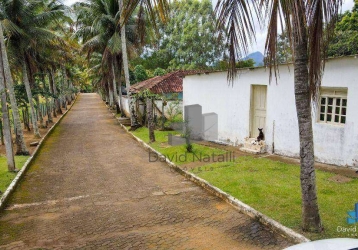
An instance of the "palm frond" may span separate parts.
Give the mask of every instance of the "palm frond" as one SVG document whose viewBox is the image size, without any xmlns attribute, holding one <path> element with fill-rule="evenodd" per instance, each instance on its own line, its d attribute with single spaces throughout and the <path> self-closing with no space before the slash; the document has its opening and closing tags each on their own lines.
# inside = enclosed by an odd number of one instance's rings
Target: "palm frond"
<svg viewBox="0 0 358 250">
<path fill-rule="evenodd" d="M 228 38 L 229 44 L 229 63 L 228 80 L 232 83 L 237 73 L 236 66 L 236 62 L 243 57 L 243 55 L 247 54 L 249 45 L 251 45 L 255 38 L 254 16 L 253 14 L 257 13 L 257 2 L 254 0 L 249 1 L 245 0 L 219 0 L 215 9 L 215 11 L 218 17 L 217 24 L 219 26 L 226 27 L 227 31 Z"/>
<path fill-rule="evenodd" d="M 24 36 L 25 34 L 25 32 L 18 26 L 15 23 L 8 19 L 3 19 L 2 22 L 1 21 L 4 30 L 9 36 L 14 35 Z"/>
<path fill-rule="evenodd" d="M 332 37 L 342 4 L 342 0 L 306 0 L 307 11 L 308 33 L 309 46 L 308 50 L 309 60 L 310 86 L 311 94 L 314 100 L 317 100 L 319 92 L 319 88 L 321 81 L 322 73 L 324 69 L 326 54 L 328 43 Z"/>
</svg>

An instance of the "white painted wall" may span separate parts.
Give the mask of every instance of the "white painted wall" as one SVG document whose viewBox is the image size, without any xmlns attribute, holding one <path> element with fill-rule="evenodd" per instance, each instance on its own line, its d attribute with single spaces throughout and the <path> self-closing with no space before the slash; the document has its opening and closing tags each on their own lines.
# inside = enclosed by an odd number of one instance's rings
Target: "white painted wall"
<svg viewBox="0 0 358 250">
<path fill-rule="evenodd" d="M 280 75 L 276 82 L 275 77 L 269 84 L 269 69 L 259 68 L 242 70 L 239 77 L 235 81 L 232 87 L 227 81 L 227 73 L 223 72 L 186 76 L 183 83 L 184 92 L 183 97 L 183 105 L 201 104 L 204 113 L 214 112 L 218 114 L 219 140 L 236 145 L 243 144 L 244 138 L 249 136 L 250 131 L 250 98 L 252 85 L 267 85 L 267 111 L 266 126 L 264 130 L 269 152 L 272 152 L 273 141 L 275 146 L 275 153 L 282 155 L 299 157 L 299 138 L 294 93 L 294 72 L 292 66 L 283 65 L 279 67 Z M 313 119 L 314 123 L 313 128 L 314 132 L 315 152 L 318 161 L 343 166 L 353 166 L 358 155 L 358 61 L 355 57 L 346 57 L 327 60 L 322 86 L 333 87 L 348 87 L 348 93 L 347 120 L 345 125 L 336 125 L 319 123 L 314 115 Z M 275 127 L 273 136 L 274 123 Z"/>
<path fill-rule="evenodd" d="M 129 115 L 130 114 L 129 109 L 129 104 L 128 97 L 126 96 L 122 96 L 121 99 L 121 103 L 122 101 L 123 108 L 126 114 L 127 115 Z"/>
</svg>

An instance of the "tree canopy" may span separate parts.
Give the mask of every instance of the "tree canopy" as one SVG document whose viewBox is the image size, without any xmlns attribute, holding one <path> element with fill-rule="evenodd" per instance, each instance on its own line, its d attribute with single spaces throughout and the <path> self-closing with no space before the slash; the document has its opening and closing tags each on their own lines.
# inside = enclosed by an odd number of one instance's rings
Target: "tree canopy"
<svg viewBox="0 0 358 250">
<path fill-rule="evenodd" d="M 356 0 L 352 11 L 348 11 L 342 16 L 335 29 L 335 34 L 332 40 L 329 44 L 327 55 L 330 57 L 342 56 L 358 54 L 358 1 Z"/>
<path fill-rule="evenodd" d="M 146 69 L 155 70 L 157 67 L 170 70 L 185 69 L 205 69 L 214 67 L 215 64 L 223 58 L 226 44 L 223 39 L 226 36 L 224 30 L 216 28 L 216 21 L 214 12 L 212 6 L 211 1 L 207 0 L 183 0 L 181 1 L 173 1 L 170 5 L 169 20 L 164 24 L 159 24 L 159 33 L 160 37 L 155 44 L 149 44 L 148 48 L 141 58 L 133 61 L 134 64 L 142 64 Z"/>
</svg>

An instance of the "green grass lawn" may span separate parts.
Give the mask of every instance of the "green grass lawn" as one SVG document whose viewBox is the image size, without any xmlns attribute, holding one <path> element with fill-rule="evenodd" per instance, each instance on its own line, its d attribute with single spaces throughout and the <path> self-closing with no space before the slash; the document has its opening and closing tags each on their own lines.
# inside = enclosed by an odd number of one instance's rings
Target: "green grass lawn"
<svg viewBox="0 0 358 250">
<path fill-rule="evenodd" d="M 196 167 L 192 172 L 259 211 L 268 216 L 278 221 L 284 225 L 300 233 L 301 215 L 300 171 L 298 166 L 279 162 L 263 158 L 254 158 L 249 156 L 247 157 L 236 158 L 236 162 L 214 163 L 206 166 L 204 171 Z M 349 182 L 345 183 L 338 183 L 329 180 L 334 174 L 316 170 L 317 176 L 318 199 L 321 215 L 325 230 L 323 234 L 315 234 L 303 233 L 312 240 L 316 239 L 336 237 L 345 237 L 358 238 L 358 232 L 354 233 L 337 233 L 337 226 L 348 227 L 352 227 L 346 223 L 347 211 L 354 209 L 354 205 L 358 200 L 357 189 L 358 191 L 358 179 L 353 179 Z"/>
<path fill-rule="evenodd" d="M 173 135 L 178 133 L 174 131 L 155 131 L 156 142 L 150 144 L 152 147 L 164 155 L 168 158 L 173 162 L 179 165 L 196 161 L 202 156 L 201 160 L 206 156 L 214 154 L 217 155 L 226 153 L 226 151 L 220 149 L 216 149 L 193 143 L 193 153 L 186 153 L 185 145 L 171 146 L 167 144 L 168 140 L 168 133 L 172 133 Z M 133 134 L 141 139 L 148 144 L 149 141 L 149 133 L 147 127 L 142 127 L 132 132 Z"/>
<path fill-rule="evenodd" d="M 0 190 L 3 194 L 5 192 L 6 188 L 10 185 L 11 181 L 15 178 L 16 174 L 17 173 L 8 172 L 7 168 L 7 164 L 6 157 L 2 156 L 0 156 Z M 15 156 L 15 163 L 17 168 L 20 169 L 21 169 L 24 164 L 29 157 L 30 156 Z"/>
</svg>

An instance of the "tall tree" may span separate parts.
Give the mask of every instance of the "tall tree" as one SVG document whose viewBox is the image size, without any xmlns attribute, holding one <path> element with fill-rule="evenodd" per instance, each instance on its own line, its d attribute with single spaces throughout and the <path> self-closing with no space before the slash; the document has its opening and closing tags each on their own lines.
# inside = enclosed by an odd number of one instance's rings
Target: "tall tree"
<svg viewBox="0 0 358 250">
<path fill-rule="evenodd" d="M 35 137 L 37 138 L 41 138 L 37 121 L 37 117 L 33 99 L 30 83 L 28 75 L 27 63 L 26 62 L 24 57 L 22 64 L 22 70 L 23 82 L 25 86 L 28 100 L 29 100 L 29 102 L 31 114 L 32 123 Z"/>
<path fill-rule="evenodd" d="M 321 232 L 323 228 L 320 217 L 317 199 L 314 162 L 314 149 L 312 127 L 312 99 L 317 100 L 322 73 L 327 43 L 331 38 L 342 2 L 341 0 L 262 0 L 258 1 L 230 0 L 219 0 L 216 9 L 219 19 L 219 23 L 226 26 L 228 30 L 229 51 L 230 64 L 228 77 L 232 80 L 235 76 L 236 71 L 235 66 L 238 57 L 247 51 L 248 46 L 255 36 L 254 21 L 254 14 L 262 10 L 268 20 L 268 34 L 266 42 L 266 48 L 267 60 L 276 75 L 277 65 L 277 43 L 278 25 L 282 24 L 286 27 L 294 55 L 293 55 L 295 95 L 299 131 L 301 171 L 300 175 L 302 198 L 302 230 L 307 231 Z"/>
<path fill-rule="evenodd" d="M 131 121 L 131 127 L 133 127 L 137 126 L 136 113 L 135 115 L 134 101 L 132 97 L 131 99 L 130 86 L 129 65 L 127 50 L 126 34 L 125 29 L 126 31 L 126 23 L 123 21 L 120 26 L 121 32 L 121 37 L 122 57 L 123 68 L 125 79 L 126 88 L 127 92 L 127 96 L 129 103 L 129 113 Z M 123 10 L 124 0 L 118 0 L 119 10 L 120 14 Z"/>
<path fill-rule="evenodd" d="M 3 60 L 3 64 L 4 70 L 3 68 L 6 85 L 6 86 L 9 92 L 9 96 L 13 115 L 14 124 L 16 139 L 15 141 L 17 146 L 16 151 L 16 155 L 29 155 L 29 152 L 26 146 L 26 144 L 24 138 L 18 107 L 15 95 L 13 79 L 11 73 L 5 45 L 4 37 L 3 32 L 2 25 L 0 22 L 0 37 L 1 55 Z"/>
<path fill-rule="evenodd" d="M 226 45 L 225 40 L 225 33 L 224 29 L 216 29 L 215 24 L 215 14 L 210 0 L 182 0 L 180 1 L 172 1 L 170 5 L 167 22 L 164 23 L 157 21 L 159 37 L 152 42 L 151 40 L 147 46 L 151 49 L 146 49 L 141 57 L 132 62 L 136 64 L 142 64 L 146 69 L 154 71 L 158 67 L 171 70 L 184 69 L 202 69 L 211 68 L 223 58 Z"/>
<path fill-rule="evenodd" d="M 102 75 L 100 80 L 95 82 L 100 82 L 106 90 L 108 100 L 116 99 L 116 105 L 120 106 L 119 99 L 116 92 L 114 90 L 113 79 L 116 77 L 112 74 L 122 69 L 116 68 L 112 71 L 112 67 L 117 67 L 122 63 L 113 63 L 113 58 L 122 58 L 122 33 L 128 33 L 128 37 L 124 34 L 125 44 L 127 40 L 130 45 L 127 50 L 135 54 L 135 46 L 137 46 L 139 38 L 136 29 L 136 25 L 131 18 L 129 21 L 131 25 L 128 27 L 120 27 L 120 20 L 121 16 L 119 10 L 119 4 L 118 0 L 103 1 L 99 0 L 92 0 L 85 3 L 80 3 L 75 6 L 76 11 L 78 16 L 77 21 L 79 28 L 76 34 L 83 39 L 83 51 L 87 52 L 88 58 L 95 58 L 100 54 L 102 58 L 101 62 L 95 67 L 92 67 L 93 70 L 100 71 Z"/>
<path fill-rule="evenodd" d="M 155 136 L 154 132 L 155 126 L 153 118 L 153 104 L 154 98 L 152 97 L 148 97 L 146 100 L 147 117 L 148 123 L 149 137 L 150 143 L 155 142 Z"/>
<path fill-rule="evenodd" d="M 4 143 L 5 141 L 6 156 L 8 168 L 9 171 L 16 171 L 15 164 L 13 150 L 12 139 L 10 121 L 8 113 L 7 102 L 7 97 L 6 93 L 7 93 L 5 86 L 5 78 L 4 73 L 3 58 L 1 53 L 0 56 L 0 92 L 1 106 L 3 125 Z"/>
<path fill-rule="evenodd" d="M 8 37 L 8 47 L 13 53 L 14 57 L 14 61 L 22 66 L 23 78 L 24 84 L 26 88 L 28 99 L 30 106 L 34 133 L 35 137 L 40 137 L 40 133 L 38 127 L 36 113 L 32 97 L 31 88 L 35 86 L 34 79 L 34 74 L 36 71 L 37 65 L 36 57 L 43 49 L 60 43 L 60 38 L 53 32 L 47 29 L 50 24 L 57 21 L 61 17 L 64 15 L 64 5 L 57 0 L 45 1 L 10 0 L 4 0 L 2 3 L 1 19 L 3 19 L 3 23 L 6 23 L 5 27 L 5 31 Z M 26 71 L 28 75 L 24 75 Z"/>
</svg>

